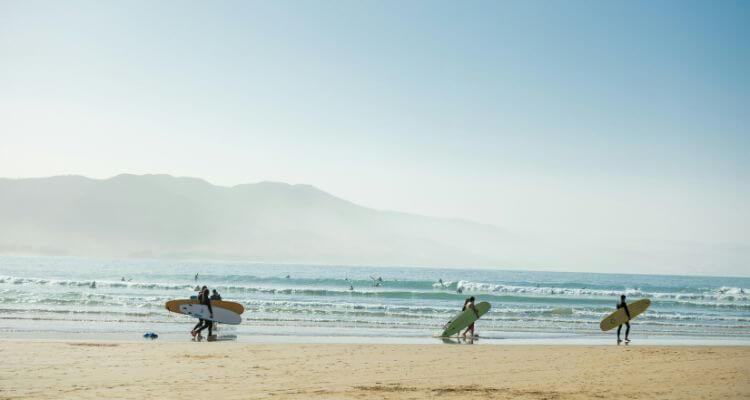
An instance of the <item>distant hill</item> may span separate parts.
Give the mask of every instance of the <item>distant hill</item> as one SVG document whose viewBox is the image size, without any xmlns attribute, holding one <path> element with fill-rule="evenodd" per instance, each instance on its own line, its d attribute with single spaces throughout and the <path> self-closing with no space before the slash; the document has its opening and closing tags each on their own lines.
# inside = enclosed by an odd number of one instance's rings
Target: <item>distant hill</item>
<svg viewBox="0 0 750 400">
<path fill-rule="evenodd" d="M 341 264 L 461 266 L 503 266 L 505 249 L 511 242 L 509 235 L 496 227 L 458 220 L 434 218 L 366 208 L 328 194 L 312 186 L 269 182 L 222 187 L 194 178 L 178 178 L 166 175 L 120 175 L 110 179 L 96 180 L 78 176 L 64 176 L 28 179 L 0 179 L 0 253 L 18 253 L 129 257 L 232 258 L 255 261 Z"/>
</svg>

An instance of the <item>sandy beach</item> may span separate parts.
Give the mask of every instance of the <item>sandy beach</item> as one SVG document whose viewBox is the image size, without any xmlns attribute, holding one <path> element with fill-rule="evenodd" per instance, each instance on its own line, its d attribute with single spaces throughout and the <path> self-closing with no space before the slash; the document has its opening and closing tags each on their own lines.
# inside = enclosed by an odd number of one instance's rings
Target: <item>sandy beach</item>
<svg viewBox="0 0 750 400">
<path fill-rule="evenodd" d="M 750 398 L 750 347 L 534 346 L 470 345 L 428 345 L 274 344 L 130 342 L 38 341 L 0 340 L 0 399 L 93 398 L 191 398 L 203 396 L 220 399 L 258 398 L 298 399 L 348 399 L 352 398 L 413 399 L 449 398 L 454 399 L 584 399 L 595 398 L 618 399 L 683 399 Z"/>
</svg>

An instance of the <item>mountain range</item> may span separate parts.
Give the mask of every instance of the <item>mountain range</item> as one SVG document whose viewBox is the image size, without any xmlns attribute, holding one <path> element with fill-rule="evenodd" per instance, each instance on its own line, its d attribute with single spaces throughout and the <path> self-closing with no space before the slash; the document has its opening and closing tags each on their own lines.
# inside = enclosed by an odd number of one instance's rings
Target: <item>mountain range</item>
<svg viewBox="0 0 750 400">
<path fill-rule="evenodd" d="M 334 196 L 309 185 L 264 182 L 227 187 L 214 185 L 200 179 L 162 175 L 123 175 L 101 180 L 78 176 L 59 176 L 46 178 L 0 179 L 0 253 L 124 257 L 152 257 L 238 259 L 245 261 L 369 265 L 488 266 L 500 267 L 508 261 L 502 256 L 515 239 L 501 228 L 462 220 L 438 218 L 367 208 Z"/>
</svg>

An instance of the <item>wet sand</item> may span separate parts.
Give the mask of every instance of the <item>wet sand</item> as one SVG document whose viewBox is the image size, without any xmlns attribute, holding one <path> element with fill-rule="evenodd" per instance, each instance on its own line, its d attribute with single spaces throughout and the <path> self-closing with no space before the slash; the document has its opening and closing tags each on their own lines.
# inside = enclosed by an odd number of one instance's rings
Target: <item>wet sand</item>
<svg viewBox="0 0 750 400">
<path fill-rule="evenodd" d="M 0 399 L 100 398 L 151 398 L 182 399 L 193 398 L 232 399 L 266 398 L 279 399 L 351 399 L 356 398 L 401 399 L 716 399 L 750 398 L 750 347 L 561 346 L 451 345 L 268 344 L 210 343 L 56 341 L 0 340 Z"/>
</svg>

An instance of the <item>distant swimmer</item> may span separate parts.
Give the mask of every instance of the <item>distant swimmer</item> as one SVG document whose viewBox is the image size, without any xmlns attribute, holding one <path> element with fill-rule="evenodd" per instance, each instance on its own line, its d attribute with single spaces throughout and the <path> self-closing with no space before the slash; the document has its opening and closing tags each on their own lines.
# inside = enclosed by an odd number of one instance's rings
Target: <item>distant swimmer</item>
<svg viewBox="0 0 750 400">
<path fill-rule="evenodd" d="M 462 294 L 463 290 L 462 287 L 458 287 L 456 290 L 457 294 Z"/>
<path fill-rule="evenodd" d="M 90 283 L 90 288 L 96 288 L 96 282 L 94 281 L 92 281 L 91 285 Z"/>
<path fill-rule="evenodd" d="M 445 288 L 445 285 L 441 277 L 438 282 L 440 284 L 441 288 Z"/>
<path fill-rule="evenodd" d="M 350 286 L 349 290 L 352 291 L 354 290 L 353 285 L 350 285 Z"/>
<path fill-rule="evenodd" d="M 127 281 L 126 280 L 125 277 L 122 277 L 121 280 L 123 282 Z"/>
<path fill-rule="evenodd" d="M 625 300 L 626 296 L 624 294 L 620 296 L 620 302 L 616 305 L 617 309 L 624 308 L 626 314 L 629 320 L 630 319 L 630 313 Z M 624 323 L 626 324 L 625 341 L 627 343 L 631 342 L 628 337 L 630 328 L 629 321 Z M 622 341 L 620 339 L 620 334 L 622 326 L 623 325 L 619 325 L 617 331 L 617 342 L 618 346 Z"/>
<path fill-rule="evenodd" d="M 212 295 L 210 296 L 210 300 L 222 300 L 221 296 L 220 295 L 215 288 L 214 290 L 213 288 Z"/>
<path fill-rule="evenodd" d="M 196 273 L 194 279 L 196 281 L 198 281 L 199 277 L 199 275 L 200 274 Z"/>
<path fill-rule="evenodd" d="M 290 275 L 286 275 L 285 279 L 286 277 L 286 279 L 290 279 Z"/>
<path fill-rule="evenodd" d="M 474 296 L 470 296 L 472 297 L 467 298 L 463 306 L 462 311 L 466 311 L 467 309 L 471 309 L 475 314 L 478 320 L 479 315 L 474 303 L 476 302 Z M 474 323 L 472 322 L 465 330 L 462 336 L 465 338 L 467 334 L 467 332 L 471 331 L 471 337 L 475 336 L 474 331 Z"/>
</svg>

